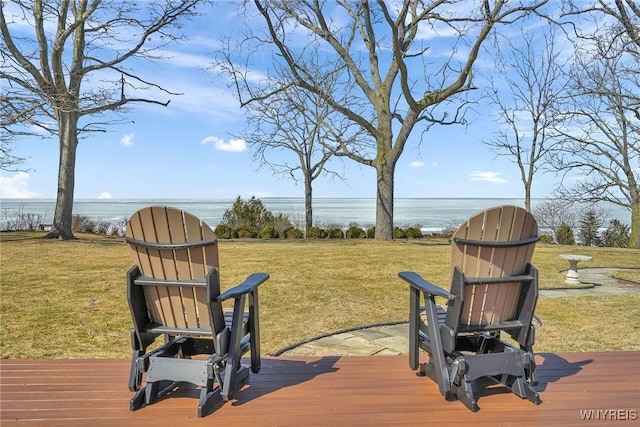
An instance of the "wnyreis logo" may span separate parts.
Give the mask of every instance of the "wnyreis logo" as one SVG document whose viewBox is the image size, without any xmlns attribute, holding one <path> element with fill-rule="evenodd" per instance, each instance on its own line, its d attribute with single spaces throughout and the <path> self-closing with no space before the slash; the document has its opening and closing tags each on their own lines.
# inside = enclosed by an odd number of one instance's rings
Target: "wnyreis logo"
<svg viewBox="0 0 640 427">
<path fill-rule="evenodd" d="M 581 419 L 585 421 L 633 421 L 638 419 L 638 411 L 635 409 L 582 409 L 580 412 Z"/>
</svg>

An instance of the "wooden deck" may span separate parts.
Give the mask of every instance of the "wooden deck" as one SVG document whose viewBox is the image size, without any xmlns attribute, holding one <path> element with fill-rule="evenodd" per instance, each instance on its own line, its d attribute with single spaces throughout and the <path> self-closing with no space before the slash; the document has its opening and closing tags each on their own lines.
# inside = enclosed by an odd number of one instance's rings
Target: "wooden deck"
<svg viewBox="0 0 640 427">
<path fill-rule="evenodd" d="M 459 402 L 447 402 L 438 393 L 435 383 L 426 378 L 417 377 L 409 368 L 407 356 L 264 358 L 262 372 L 250 376 L 250 382 L 237 394 L 237 401 L 223 405 L 202 420 L 196 417 L 197 398 L 175 396 L 134 412 L 127 409 L 131 395 L 127 387 L 129 360 L 0 360 L 0 423 L 3 427 L 14 426 L 190 426 L 210 425 L 249 426 L 370 426 L 437 425 L 454 421 L 463 425 L 584 425 L 585 410 L 602 419 L 627 419 L 622 425 L 638 425 L 640 406 L 640 352 L 594 353 L 541 354 L 537 357 L 540 394 L 544 403 L 538 406 L 497 389 L 488 389 L 488 393 L 479 399 L 480 411 L 472 414 Z"/>
</svg>

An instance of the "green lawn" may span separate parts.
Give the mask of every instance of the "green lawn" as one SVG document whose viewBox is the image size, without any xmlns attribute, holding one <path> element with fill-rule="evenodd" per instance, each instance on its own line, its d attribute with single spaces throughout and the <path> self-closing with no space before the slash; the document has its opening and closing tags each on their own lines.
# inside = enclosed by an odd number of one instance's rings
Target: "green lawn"
<svg viewBox="0 0 640 427">
<path fill-rule="evenodd" d="M 449 249 L 447 245 L 426 241 L 319 240 L 315 241 L 237 240 L 220 242 L 221 277 L 224 289 L 233 286 L 251 272 L 262 271 L 270 273 L 271 279 L 260 288 L 261 337 L 264 354 L 270 354 L 288 345 L 323 334 L 350 327 L 407 319 L 408 309 L 408 286 L 396 276 L 400 270 L 415 270 L 434 282 L 447 287 Z M 84 236 L 74 241 L 45 240 L 35 233 L 0 233 L 1 269 L 0 355 L 4 358 L 130 357 L 129 338 L 130 319 L 125 292 L 125 274 L 131 263 L 127 248 L 120 238 Z M 640 295 L 626 296 L 540 299 L 537 312 L 543 323 L 537 334 L 536 351 L 640 350 Z M 538 245 L 533 262 L 540 268 L 541 288 L 563 287 L 567 262 L 557 256 L 562 253 L 586 254 L 594 258 L 588 267 L 638 267 L 639 250 Z M 640 270 L 623 273 L 625 279 L 640 282 Z"/>
</svg>

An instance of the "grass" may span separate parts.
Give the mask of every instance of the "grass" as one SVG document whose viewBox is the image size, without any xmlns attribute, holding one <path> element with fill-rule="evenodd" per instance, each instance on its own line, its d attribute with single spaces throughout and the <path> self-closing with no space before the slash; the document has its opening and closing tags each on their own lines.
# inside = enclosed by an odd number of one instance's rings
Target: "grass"
<svg viewBox="0 0 640 427">
<path fill-rule="evenodd" d="M 380 242 L 367 240 L 279 241 L 237 240 L 220 242 L 221 277 L 223 288 L 231 287 L 251 272 L 262 271 L 269 272 L 272 278 L 260 287 L 261 342 L 264 353 L 270 354 L 285 346 L 323 334 L 350 327 L 406 319 L 408 312 L 408 287 L 396 276 L 399 270 L 415 270 L 435 283 L 447 287 L 449 246 L 428 241 L 406 241 Z M 40 233 L 0 233 L 1 273 L 0 354 L 3 358 L 84 358 L 103 357 L 118 358 L 130 356 L 129 331 L 131 324 L 125 293 L 125 274 L 131 264 L 127 248 L 120 238 L 108 238 L 86 235 L 75 241 L 43 240 Z M 630 296 L 560 298 L 544 298 L 539 301 L 537 314 L 545 324 L 538 330 L 536 351 L 640 350 L 640 295 Z M 569 264 L 557 256 L 562 253 L 586 254 L 594 258 L 589 267 L 638 268 L 639 250 L 538 245 L 533 260 L 540 270 L 541 288 L 565 287 L 563 271 Z M 620 270 L 625 280 L 640 282 L 640 270 Z"/>
</svg>

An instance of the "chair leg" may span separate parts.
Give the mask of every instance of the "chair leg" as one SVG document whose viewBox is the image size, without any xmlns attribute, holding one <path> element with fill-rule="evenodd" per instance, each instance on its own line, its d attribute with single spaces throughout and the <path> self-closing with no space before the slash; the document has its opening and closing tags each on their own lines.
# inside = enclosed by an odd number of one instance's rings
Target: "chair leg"
<svg viewBox="0 0 640 427">
<path fill-rule="evenodd" d="M 473 412 L 477 412 L 479 408 L 477 402 L 476 398 L 473 391 L 472 382 L 470 381 L 463 380 L 459 386 L 453 386 L 454 389 L 452 394 L 455 393 L 455 397 L 465 405 L 469 409 Z"/>
<path fill-rule="evenodd" d="M 433 378 L 438 384 L 440 393 L 446 397 L 450 394 L 451 388 L 449 372 L 447 366 L 447 362 L 439 330 L 438 316 L 435 300 L 432 294 L 427 297 L 425 294 L 425 306 L 428 322 L 427 326 L 431 352 L 430 364 L 433 368 Z"/>
<path fill-rule="evenodd" d="M 213 387 L 214 382 L 211 378 L 207 383 L 207 385 L 201 389 L 199 402 L 197 414 L 199 418 L 201 418 L 212 412 L 215 407 L 223 401 L 221 394 L 221 390 L 219 386 Z"/>
<path fill-rule="evenodd" d="M 222 397 L 226 402 L 233 398 L 235 392 L 236 382 L 240 380 L 236 378 L 241 370 L 240 360 L 241 354 L 241 326 L 243 319 L 243 309 L 246 296 L 242 295 L 235 300 L 231 328 L 231 333 L 227 358 L 222 388 Z"/>
<path fill-rule="evenodd" d="M 513 393 L 522 398 L 528 400 L 537 405 L 542 403 L 538 392 L 534 389 L 532 385 L 526 381 L 524 377 L 516 377 L 509 375 L 504 375 L 500 382 L 512 390 Z"/>
<path fill-rule="evenodd" d="M 222 392 L 221 394 L 224 401 L 228 401 L 233 399 L 236 391 L 247 379 L 249 376 L 249 368 L 240 365 L 238 371 L 233 371 L 231 366 L 227 365 L 224 376 L 223 383 L 221 386 Z"/>
<path fill-rule="evenodd" d="M 418 290 L 410 286 L 410 304 L 409 327 L 409 365 L 412 370 L 417 370 L 419 366 L 419 301 L 420 294 Z"/>
<path fill-rule="evenodd" d="M 141 350 L 136 350 L 133 352 L 132 359 L 129 377 L 129 390 L 133 392 L 139 390 L 142 382 L 142 378 L 143 374 L 138 367 L 138 358 L 145 353 Z"/>
<path fill-rule="evenodd" d="M 169 380 L 160 380 L 153 382 L 147 382 L 145 389 L 145 405 L 149 405 L 158 399 L 159 395 L 164 391 L 173 386 L 176 382 Z"/>
<path fill-rule="evenodd" d="M 251 372 L 256 373 L 260 372 L 261 364 L 260 337 L 259 324 L 258 291 L 257 287 L 253 292 L 249 294 L 249 316 L 250 340 Z"/>
<path fill-rule="evenodd" d="M 133 398 L 130 401 L 130 411 L 134 411 L 144 406 L 145 406 L 145 398 L 146 390 L 145 388 L 141 388 L 135 393 Z"/>
</svg>

